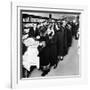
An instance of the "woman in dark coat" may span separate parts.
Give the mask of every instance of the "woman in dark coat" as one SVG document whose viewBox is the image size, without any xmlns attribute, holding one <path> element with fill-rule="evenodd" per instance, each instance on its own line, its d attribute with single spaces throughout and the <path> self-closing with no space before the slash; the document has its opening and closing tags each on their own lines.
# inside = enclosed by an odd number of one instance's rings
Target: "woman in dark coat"
<svg viewBox="0 0 90 90">
<path fill-rule="evenodd" d="M 51 68 L 53 65 L 55 69 L 57 66 L 57 35 L 55 33 L 54 35 L 51 40 L 50 38 L 49 41 L 49 56 L 50 64 Z"/>
<path fill-rule="evenodd" d="M 49 58 L 49 49 L 48 42 L 49 44 L 49 39 L 48 35 L 43 36 L 45 35 L 43 35 L 47 29 L 46 27 L 42 27 L 40 31 L 41 34 L 40 37 L 39 41 L 42 43 L 44 42 L 45 45 L 43 45 L 43 44 L 38 47 L 40 60 L 40 69 L 43 71 L 42 76 L 44 76 L 50 71 L 49 67 L 50 63 Z"/>
<path fill-rule="evenodd" d="M 60 28 L 57 30 L 56 35 L 57 35 L 57 54 L 60 60 L 61 59 L 62 60 L 64 55 L 64 28 L 62 27 L 62 23 L 60 23 L 60 25 L 58 27 Z M 62 57 L 62 58 L 61 58 Z"/>
<path fill-rule="evenodd" d="M 67 35 L 67 45 L 69 48 L 72 44 L 72 36 L 71 25 L 69 23 L 66 25 Z"/>
<path fill-rule="evenodd" d="M 45 47 L 42 46 L 41 49 L 41 51 L 39 47 L 40 52 L 39 50 L 40 61 L 40 65 L 41 67 L 49 65 L 49 47 L 45 45 Z M 47 36 L 45 37 L 42 36 L 40 39 L 40 42 L 43 42 L 48 43 L 49 38 Z"/>
</svg>

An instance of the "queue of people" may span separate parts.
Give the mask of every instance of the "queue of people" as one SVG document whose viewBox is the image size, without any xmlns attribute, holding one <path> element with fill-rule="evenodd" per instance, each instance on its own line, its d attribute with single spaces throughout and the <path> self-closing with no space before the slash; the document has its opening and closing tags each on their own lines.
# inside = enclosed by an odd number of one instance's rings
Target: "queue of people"
<svg viewBox="0 0 90 90">
<path fill-rule="evenodd" d="M 31 74 L 34 69 L 37 68 L 37 69 L 42 71 L 42 72 L 41 76 L 45 76 L 46 75 L 50 72 L 51 68 L 52 68 L 56 69 L 60 60 L 61 62 L 67 54 L 69 49 L 72 44 L 72 40 L 73 38 L 77 40 L 79 39 L 79 33 L 78 35 L 79 29 L 79 22 L 75 21 L 64 21 L 66 20 L 51 22 L 46 20 L 45 22 L 41 23 L 37 24 L 39 23 L 31 23 L 31 27 L 30 25 L 28 28 L 24 28 L 23 30 L 22 37 L 22 67 L 23 77 L 30 77 Z M 76 19 L 78 19 L 77 17 Z"/>
</svg>

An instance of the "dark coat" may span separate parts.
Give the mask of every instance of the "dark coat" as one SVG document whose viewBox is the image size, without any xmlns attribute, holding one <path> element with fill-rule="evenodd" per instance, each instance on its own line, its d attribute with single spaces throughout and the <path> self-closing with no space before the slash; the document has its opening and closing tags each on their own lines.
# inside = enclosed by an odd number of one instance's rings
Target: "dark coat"
<svg viewBox="0 0 90 90">
<path fill-rule="evenodd" d="M 22 45 L 22 55 L 24 55 L 24 54 L 27 50 L 27 48 L 23 42 Z"/>
<path fill-rule="evenodd" d="M 46 43 L 46 47 L 42 48 L 43 49 L 39 52 L 40 62 L 40 66 L 45 66 L 49 65 L 50 61 L 49 63 L 49 46 L 48 45 L 49 41 L 49 37 L 48 36 L 44 37 L 42 36 L 40 40 L 41 41 L 45 41 Z"/>
<path fill-rule="evenodd" d="M 33 28 L 34 27 L 30 27 L 29 33 L 29 37 L 34 37 L 35 36 L 35 32 Z"/>
<path fill-rule="evenodd" d="M 72 22 L 71 25 L 72 29 L 71 27 L 72 33 L 73 38 L 77 33 L 78 32 L 79 24 L 75 25 L 76 24 Z"/>
<path fill-rule="evenodd" d="M 54 35 L 52 39 L 50 40 L 49 41 L 49 55 L 50 65 L 52 66 L 57 63 L 57 35 Z"/>
<path fill-rule="evenodd" d="M 40 29 L 36 28 L 35 32 L 32 26 L 31 28 L 30 26 L 29 37 L 37 37 L 35 36 L 40 35 L 39 30 Z"/>
<path fill-rule="evenodd" d="M 68 52 L 68 45 L 67 32 L 68 32 L 66 27 L 65 25 L 64 32 L 64 55 L 63 53 L 64 57 Z"/>
<path fill-rule="evenodd" d="M 64 50 L 64 28 L 62 27 L 59 28 L 61 29 L 56 32 L 57 38 L 57 55 L 59 56 L 63 56 Z"/>
<path fill-rule="evenodd" d="M 67 36 L 67 45 L 69 48 L 72 44 L 72 32 L 70 28 L 69 30 L 66 26 Z"/>
<path fill-rule="evenodd" d="M 40 35 L 39 29 L 37 27 L 36 30 L 35 29 L 34 33 L 35 38 L 36 36 Z"/>
</svg>

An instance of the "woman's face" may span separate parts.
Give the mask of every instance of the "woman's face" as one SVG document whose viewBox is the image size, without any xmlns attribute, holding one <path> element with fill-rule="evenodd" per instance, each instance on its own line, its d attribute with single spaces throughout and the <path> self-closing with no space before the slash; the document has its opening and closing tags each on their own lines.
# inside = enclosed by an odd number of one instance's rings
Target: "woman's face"
<svg viewBox="0 0 90 90">
<path fill-rule="evenodd" d="M 29 27 L 28 29 L 24 29 L 24 32 L 27 33 L 29 32 Z"/>
</svg>

